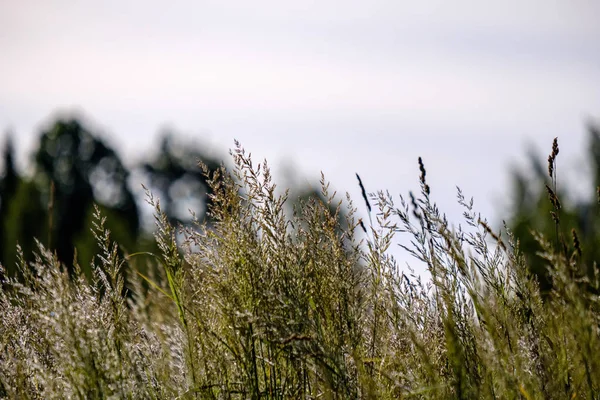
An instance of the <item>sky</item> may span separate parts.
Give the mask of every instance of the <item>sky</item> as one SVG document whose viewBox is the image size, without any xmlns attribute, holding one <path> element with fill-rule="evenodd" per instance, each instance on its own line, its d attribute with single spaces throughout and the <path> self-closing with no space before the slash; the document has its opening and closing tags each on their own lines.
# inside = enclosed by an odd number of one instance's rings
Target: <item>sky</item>
<svg viewBox="0 0 600 400">
<path fill-rule="evenodd" d="M 236 139 L 258 159 L 267 158 L 276 171 L 295 170 L 309 182 L 317 182 L 322 171 L 338 192 L 350 192 L 358 207 L 362 206 L 354 173 L 359 172 L 369 192 L 385 188 L 395 195 L 418 189 L 418 157 L 423 156 L 433 197 L 451 217 L 461 215 L 455 203 L 456 185 L 475 198 L 476 207 L 491 220 L 499 222 L 510 203 L 510 168 L 523 164 L 530 146 L 547 155 L 553 138 L 559 136 L 563 171 L 581 181 L 586 169 L 584 158 L 587 120 L 600 118 L 600 2 L 594 0 L 414 1 L 300 1 L 106 0 L 93 2 L 72 0 L 0 0 L 0 128 L 14 131 L 22 161 L 30 153 L 40 129 L 59 113 L 81 115 L 131 162 L 146 156 L 156 145 L 155 135 L 166 126 L 224 155 Z"/>
</svg>

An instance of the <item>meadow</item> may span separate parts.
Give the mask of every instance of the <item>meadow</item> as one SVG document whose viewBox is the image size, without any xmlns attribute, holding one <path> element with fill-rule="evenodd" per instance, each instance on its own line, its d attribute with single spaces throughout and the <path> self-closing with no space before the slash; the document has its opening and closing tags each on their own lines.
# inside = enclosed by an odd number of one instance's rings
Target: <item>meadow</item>
<svg viewBox="0 0 600 400">
<path fill-rule="evenodd" d="M 545 237 L 532 230 L 542 249 L 539 255 L 547 264 L 553 287 L 542 291 L 508 227 L 497 233 L 459 189 L 456 199 L 464 209 L 463 221 L 449 221 L 431 199 L 424 160 L 418 159 L 420 192 L 396 198 L 385 191 L 368 194 L 358 177 L 363 197 L 339 202 L 322 178 L 322 198 L 300 202 L 290 212 L 287 196 L 276 190 L 267 162 L 256 164 L 238 143 L 231 153 L 235 169 L 207 172 L 211 189 L 211 222 L 183 228 L 170 224 L 158 200 L 148 193 L 148 201 L 155 209 L 157 253 L 129 253 L 112 240 L 100 210 L 96 210 L 94 232 L 98 247 L 90 281 L 79 267 L 65 268 L 52 251 L 39 243 L 33 263 L 20 254 L 20 279 L 3 277 L 0 297 L 0 398 L 15 399 L 492 399 L 600 399 L 600 283 L 595 265 L 583 266 L 578 235 Z M 559 150 L 556 141 L 548 160 L 548 198 L 553 212 L 547 216 L 559 227 L 561 203 L 556 189 L 556 160 Z M 398 244 L 429 271 L 427 281 L 391 257 L 390 248 Z"/>
</svg>

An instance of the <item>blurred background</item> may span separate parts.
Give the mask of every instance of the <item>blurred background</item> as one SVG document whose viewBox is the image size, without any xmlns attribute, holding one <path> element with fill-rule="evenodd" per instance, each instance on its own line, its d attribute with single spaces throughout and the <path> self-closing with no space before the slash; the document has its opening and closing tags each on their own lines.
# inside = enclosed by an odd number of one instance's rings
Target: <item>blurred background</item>
<svg viewBox="0 0 600 400">
<path fill-rule="evenodd" d="M 2 158 L 0 162 L 0 262 L 10 270 L 16 261 L 15 245 L 19 242 L 27 255 L 33 248 L 33 236 L 56 249 L 60 259 L 69 264 L 76 245 L 81 263 L 87 264 L 95 250 L 89 231 L 93 204 L 99 202 L 117 239 L 132 252 L 144 246 L 139 242 L 151 225 L 141 184 L 146 183 L 164 203 L 172 221 L 188 222 L 187 208 L 204 212 L 207 190 L 194 162 L 201 158 L 213 169 L 227 158 L 235 137 L 258 161 L 265 157 L 274 168 L 276 181 L 291 186 L 302 196 L 316 195 L 321 170 L 339 193 L 350 192 L 363 217 L 366 213 L 354 173 L 359 172 L 368 192 L 385 189 L 396 195 L 418 189 L 418 156 L 424 159 L 433 198 L 452 221 L 459 222 L 462 211 L 456 202 L 456 185 L 475 198 L 475 207 L 498 229 L 505 218 L 526 238 L 529 224 L 545 225 L 548 218 L 543 191 L 547 158 L 553 138 L 559 136 L 558 178 L 566 197 L 565 220 L 581 231 L 593 249 L 598 223 L 596 188 L 600 182 L 600 149 L 597 126 L 600 110 L 600 3 L 589 0 L 561 1 L 334 1 L 152 1 L 0 0 L 0 123 Z"/>
</svg>

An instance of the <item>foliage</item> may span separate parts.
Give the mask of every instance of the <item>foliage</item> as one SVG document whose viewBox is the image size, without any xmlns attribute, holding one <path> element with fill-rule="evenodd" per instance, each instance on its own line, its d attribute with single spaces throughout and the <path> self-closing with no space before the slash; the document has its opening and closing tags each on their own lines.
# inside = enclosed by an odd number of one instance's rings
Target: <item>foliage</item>
<svg viewBox="0 0 600 400">
<path fill-rule="evenodd" d="M 38 146 L 32 158 L 31 176 L 19 176 L 14 167 L 14 150 L 9 141 L 5 147 L 5 172 L 0 187 L 0 223 L 2 227 L 0 260 L 11 272 L 16 264 L 15 245 L 20 244 L 28 257 L 36 246 L 34 239 L 38 239 L 56 252 L 58 259 L 66 265 L 72 266 L 75 246 L 88 236 L 89 228 L 86 224 L 94 203 L 101 204 L 104 211 L 114 216 L 110 224 L 119 240 L 126 246 L 134 245 L 139 229 L 139 220 L 136 202 L 127 182 L 129 173 L 117 153 L 107 144 L 74 119 L 59 119 L 40 135 Z M 86 267 L 91 261 L 92 253 L 97 251 L 95 245 L 90 249 L 79 246 L 85 256 L 81 261 Z"/>
<path fill-rule="evenodd" d="M 11 248 L 16 248 L 16 243 L 11 243 L 10 233 L 14 233 L 7 221 L 12 214 L 9 211 L 10 203 L 10 199 L 13 199 L 21 187 L 21 180 L 16 170 L 14 152 L 13 137 L 11 133 L 7 132 L 2 155 L 3 167 L 3 171 L 0 177 L 0 263 L 8 258 L 8 254 L 2 248 L 6 249 L 7 243 Z M 15 227 L 30 229 L 35 227 L 35 224 L 20 227 L 18 223 Z M 34 232 L 30 231 L 25 234 L 32 237 L 34 236 Z M 16 262 L 16 258 L 12 260 L 13 264 Z M 21 201 L 26 200 L 21 197 Z"/>
<path fill-rule="evenodd" d="M 160 139 L 160 148 L 158 153 L 150 160 L 143 163 L 141 168 L 149 176 L 150 188 L 161 196 L 163 210 L 172 224 L 185 223 L 190 223 L 189 209 L 193 209 L 200 214 L 201 208 L 203 217 L 208 206 L 210 206 L 210 188 L 207 184 L 206 178 L 198 166 L 199 160 L 211 171 L 215 171 L 220 167 L 222 162 L 208 154 L 205 150 L 177 139 L 173 133 L 165 133 Z"/>
<path fill-rule="evenodd" d="M 49 203 L 49 217 L 51 221 L 49 243 L 49 248 L 55 248 L 59 259 L 65 262 L 73 260 L 74 239 L 83 232 L 85 217 L 95 199 L 117 213 L 125 220 L 127 232 L 132 236 L 136 235 L 139 223 L 136 203 L 127 184 L 128 172 L 116 152 L 103 141 L 93 135 L 76 120 L 59 120 L 47 131 L 42 134 L 39 147 L 35 154 L 35 173 L 33 179 L 44 192 Z"/>
<path fill-rule="evenodd" d="M 17 262 L 16 246 L 20 244 L 27 258 L 36 248 L 36 239 L 44 243 L 48 249 L 56 252 L 59 261 L 71 269 L 76 247 L 78 260 L 87 276 L 91 276 L 90 263 L 98 249 L 91 234 L 93 205 L 98 204 L 103 214 L 109 217 L 107 224 L 115 238 L 124 249 L 154 249 L 148 239 L 149 235 L 140 228 L 141 215 L 136 197 L 129 184 L 129 177 L 132 171 L 144 170 L 148 173 L 152 189 L 162 193 L 174 185 L 180 190 L 200 185 L 204 179 L 198 169 L 190 167 L 199 160 L 216 162 L 191 146 L 183 146 L 184 153 L 173 152 L 173 137 L 165 138 L 156 158 L 141 165 L 127 166 L 111 146 L 77 119 L 58 119 L 39 135 L 37 148 L 28 167 L 29 174 L 19 175 L 14 163 L 15 151 L 9 133 L 3 151 L 3 173 L 0 179 L 0 260 L 10 275 L 14 275 Z M 167 186 L 163 187 L 159 183 L 166 180 Z M 182 197 L 180 193 L 173 193 L 174 196 Z M 204 200 L 199 196 L 202 207 Z M 179 221 L 172 216 L 171 221 Z"/>
<path fill-rule="evenodd" d="M 578 262 L 539 233 L 537 237 L 554 280 L 548 296 L 542 296 L 535 275 L 531 275 L 512 235 L 497 234 L 474 210 L 472 203 L 458 190 L 458 200 L 465 210 L 465 223 L 453 228 L 432 200 L 423 161 L 419 159 L 421 194 L 399 199 L 399 204 L 385 191 L 363 197 L 374 221 L 370 225 L 356 218 L 353 204 L 348 198 L 345 228 L 336 216 L 343 208 L 322 180 L 322 202 L 314 197 L 298 204 L 292 217 L 285 213 L 287 194 L 277 195 L 267 163 L 255 165 L 239 145 L 232 153 L 235 167 L 230 173 L 223 168 L 206 175 L 211 191 L 211 224 L 199 220 L 195 227 L 173 228 L 158 199 L 148 197 L 156 212 L 158 253 L 146 259 L 161 266 L 157 276 L 137 272 L 133 263 L 140 255 L 121 256 L 111 239 L 98 210 L 95 214 L 95 236 L 101 250 L 93 263 L 94 281 L 90 284 L 76 267 L 76 279 L 70 279 L 54 255 L 40 245 L 34 262 L 22 267 L 25 282 L 8 281 L 0 295 L 0 396 L 8 398 L 195 398 L 218 399 L 243 398 L 401 398 L 464 399 L 479 398 L 530 399 L 597 398 L 600 388 L 599 298 L 579 289 L 581 277 L 573 273 Z M 432 279 L 425 284 L 417 275 L 402 272 L 389 251 L 397 234 L 404 249 L 427 266 Z M 586 283 L 598 287 L 597 278 Z M 362 228 L 368 239 L 360 240 Z M 131 284 L 124 288 L 125 276 Z"/>
<path fill-rule="evenodd" d="M 515 200 L 509 221 L 509 226 L 520 243 L 520 248 L 527 260 L 527 265 L 538 278 L 543 292 L 547 292 L 552 287 L 551 266 L 544 257 L 538 256 L 543 249 L 531 230 L 540 232 L 557 247 L 562 248 L 564 256 L 569 257 L 574 245 L 574 238 L 578 240 L 580 262 L 578 266 L 578 273 L 585 275 L 590 279 L 597 273 L 597 264 L 600 260 L 600 248 L 597 244 L 600 238 L 600 128 L 590 123 L 588 127 L 588 156 L 592 173 L 586 197 L 574 203 L 567 196 L 570 182 L 556 182 L 557 171 L 554 164 L 546 166 L 537 156 L 531 154 L 533 177 L 528 179 L 523 171 L 514 172 L 514 188 Z M 561 199 L 558 209 L 549 199 L 550 193 L 548 188 Z M 587 290 L 594 290 L 589 286 Z"/>
<path fill-rule="evenodd" d="M 3 166 L 0 182 L 0 262 L 11 276 L 15 274 L 17 261 L 16 245 L 20 245 L 27 259 L 36 248 L 35 238 L 40 241 L 50 250 L 56 251 L 59 261 L 71 269 L 76 247 L 77 259 L 86 275 L 91 278 L 90 263 L 98 249 L 90 232 L 94 210 L 93 205 L 97 203 L 103 214 L 108 217 L 107 227 L 124 251 L 138 250 L 155 251 L 156 247 L 152 241 L 152 232 L 147 229 L 140 205 L 143 201 L 135 187 L 141 187 L 137 178 L 146 177 L 148 188 L 162 199 L 162 209 L 172 225 L 191 226 L 193 222 L 188 210 L 196 210 L 201 221 L 208 217 L 206 211 L 210 204 L 211 190 L 204 175 L 197 165 L 200 160 L 212 172 L 220 168 L 222 161 L 198 144 L 183 141 L 170 131 L 161 136 L 156 153 L 128 166 L 108 143 L 79 120 L 59 118 L 40 134 L 35 152 L 27 169 L 30 173 L 20 175 L 15 165 L 15 151 L 10 134 L 7 134 L 2 156 Z M 298 185 L 295 189 L 301 191 L 304 199 L 320 195 L 313 190 Z M 130 182 L 132 173 L 137 182 Z"/>
</svg>

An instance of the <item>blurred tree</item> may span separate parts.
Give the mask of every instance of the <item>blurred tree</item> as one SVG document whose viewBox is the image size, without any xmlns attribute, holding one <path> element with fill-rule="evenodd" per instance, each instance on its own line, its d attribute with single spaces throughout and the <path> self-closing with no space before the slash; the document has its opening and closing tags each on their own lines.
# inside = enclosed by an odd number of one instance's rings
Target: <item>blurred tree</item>
<svg viewBox="0 0 600 400">
<path fill-rule="evenodd" d="M 135 197 L 128 185 L 129 172 L 115 151 L 75 119 L 58 119 L 40 134 L 38 145 L 28 169 L 33 175 L 19 178 L 14 165 L 14 151 L 11 136 L 7 135 L 3 153 L 3 171 L 0 182 L 0 260 L 12 276 L 17 259 L 16 246 L 20 244 L 27 259 L 35 249 L 36 238 L 55 251 L 60 261 L 70 267 L 77 247 L 78 261 L 85 273 L 90 274 L 90 264 L 98 249 L 90 231 L 93 226 L 93 205 L 98 204 L 114 239 L 126 249 L 155 251 L 154 244 L 140 230 L 140 214 Z M 155 156 L 143 161 L 135 168 L 148 176 L 150 190 L 160 199 L 162 209 L 174 224 L 189 224 L 193 220 L 188 210 L 194 210 L 201 221 L 206 218 L 211 192 L 199 163 L 204 163 L 212 174 L 221 167 L 222 161 L 199 146 L 179 140 L 174 134 L 167 132 L 161 136 L 159 150 Z M 316 189 L 305 180 L 292 182 L 290 201 L 292 207 L 300 201 L 318 200 L 326 202 L 320 189 Z M 335 206 L 330 205 L 330 212 L 335 214 Z M 341 211 L 340 220 L 346 222 Z"/>
<path fill-rule="evenodd" d="M 16 251 L 17 245 L 21 246 L 24 255 L 30 255 L 36 248 L 35 239 L 40 239 L 43 243 L 48 234 L 46 221 L 47 219 L 47 213 L 41 201 L 42 195 L 35 184 L 31 181 L 24 179 L 20 179 L 15 192 L 3 202 L 6 208 L 6 213 L 3 219 L 2 232 L 3 230 L 2 255 L 3 259 L 2 262 L 9 274 L 14 276 L 18 259 Z"/>
<path fill-rule="evenodd" d="M 556 193 L 561 201 L 561 209 L 557 214 L 559 221 L 558 226 L 550 215 L 553 208 L 545 185 L 554 189 L 548 169 L 540 159 L 530 153 L 530 158 L 534 173 L 533 181 L 519 171 L 513 172 L 513 186 L 514 202 L 509 224 L 520 244 L 520 248 L 527 259 L 531 270 L 538 278 L 542 291 L 547 292 L 552 286 L 548 263 L 538 254 L 542 250 L 532 234 L 532 230 L 541 232 L 546 239 L 554 243 L 556 248 L 577 263 L 581 276 L 592 278 L 597 271 L 597 264 L 600 259 L 600 209 L 598 195 L 598 187 L 600 187 L 600 129 L 591 123 L 588 127 L 589 139 L 589 155 L 593 172 L 592 182 L 593 188 L 591 197 L 569 206 L 567 199 L 568 182 L 562 182 L 559 176 Z M 580 256 L 575 253 L 572 229 L 574 230 L 579 240 L 582 251 Z M 560 158 L 557 163 L 560 170 Z"/>
<path fill-rule="evenodd" d="M 15 196 L 21 180 L 16 170 L 15 164 L 14 149 L 12 133 L 7 132 L 2 154 L 2 159 L 3 171 L 0 180 L 0 264 L 7 265 L 7 235 L 9 212 L 9 206 L 10 200 Z"/>
<path fill-rule="evenodd" d="M 197 217 L 201 220 L 206 217 L 206 211 L 209 206 L 211 192 L 203 172 L 198 163 L 203 162 L 211 173 L 220 168 L 222 161 L 203 151 L 198 146 L 178 140 L 172 133 L 168 132 L 161 136 L 159 150 L 155 157 L 143 163 L 142 168 L 149 178 L 150 184 L 149 188 L 160 200 L 161 207 L 173 224 L 187 224 L 191 222 L 190 210 L 197 212 Z"/>
<path fill-rule="evenodd" d="M 20 178 L 16 170 L 15 163 L 14 148 L 12 136 L 12 133 L 8 132 L 6 136 L 2 156 L 3 173 L 0 179 L 0 215 L 5 215 L 5 211 L 2 211 L 2 200 L 6 198 L 10 198 L 16 191 Z"/>
<path fill-rule="evenodd" d="M 118 225 L 118 229 L 111 229 L 114 237 L 123 245 L 134 243 L 139 227 L 139 217 L 136 203 L 127 183 L 129 173 L 116 152 L 88 130 L 83 127 L 78 120 L 59 120 L 48 130 L 42 133 L 34 159 L 34 174 L 33 179 L 42 194 L 43 203 L 49 205 L 48 225 L 49 233 L 48 238 L 49 246 L 56 250 L 59 259 L 69 266 L 73 260 L 75 242 L 82 236 L 90 233 L 83 228 L 95 201 L 121 221 Z M 85 270 L 90 259 L 80 260 Z"/>
<path fill-rule="evenodd" d="M 338 205 L 335 200 L 330 203 L 328 198 L 324 196 L 320 186 L 319 187 L 315 187 L 307 183 L 306 185 L 294 186 L 290 199 L 292 208 L 297 207 L 301 207 L 305 204 L 309 204 L 313 201 L 324 205 L 330 216 L 335 216 L 337 212 L 337 221 L 339 225 L 337 229 L 337 233 L 340 234 L 347 228 L 347 213 L 345 208 L 341 207 L 338 213 Z"/>
</svg>

